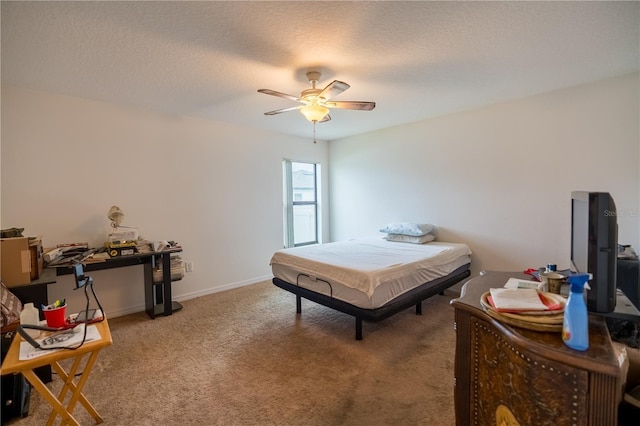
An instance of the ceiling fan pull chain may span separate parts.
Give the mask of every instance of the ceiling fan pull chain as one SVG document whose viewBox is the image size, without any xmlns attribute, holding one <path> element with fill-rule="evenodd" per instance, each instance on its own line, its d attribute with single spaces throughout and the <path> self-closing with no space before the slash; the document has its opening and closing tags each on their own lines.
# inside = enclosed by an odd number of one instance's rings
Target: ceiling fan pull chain
<svg viewBox="0 0 640 426">
<path fill-rule="evenodd" d="M 314 144 L 317 143 L 316 138 L 316 121 L 313 121 L 313 140 Z"/>
</svg>

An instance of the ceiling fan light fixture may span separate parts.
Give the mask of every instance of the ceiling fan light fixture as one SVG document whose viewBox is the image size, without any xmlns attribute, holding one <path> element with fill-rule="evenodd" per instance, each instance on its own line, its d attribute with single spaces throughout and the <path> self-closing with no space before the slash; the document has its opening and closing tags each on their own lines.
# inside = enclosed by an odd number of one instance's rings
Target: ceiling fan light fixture
<svg viewBox="0 0 640 426">
<path fill-rule="evenodd" d="M 300 108 L 300 112 L 306 117 L 308 121 L 313 122 L 320 122 L 330 112 L 328 108 L 320 105 L 308 105 Z"/>
<path fill-rule="evenodd" d="M 305 105 L 302 106 L 283 108 L 277 110 L 265 112 L 264 115 L 274 115 L 295 110 L 299 110 L 304 117 L 313 124 L 314 134 L 314 144 L 315 142 L 315 124 L 321 122 L 331 121 L 330 108 L 368 111 L 375 108 L 375 102 L 353 101 L 333 101 L 332 98 L 340 94 L 351 86 L 343 81 L 334 80 L 322 89 L 317 89 L 316 85 L 320 79 L 320 72 L 315 71 L 307 72 L 307 77 L 312 87 L 301 92 L 299 96 L 291 95 L 273 90 L 269 89 L 259 89 L 257 92 L 288 99 Z"/>
</svg>

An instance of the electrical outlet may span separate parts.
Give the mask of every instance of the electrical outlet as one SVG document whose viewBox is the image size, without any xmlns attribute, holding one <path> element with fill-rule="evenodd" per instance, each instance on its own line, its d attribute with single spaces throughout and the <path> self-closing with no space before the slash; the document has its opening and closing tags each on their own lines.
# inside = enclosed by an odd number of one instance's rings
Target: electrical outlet
<svg viewBox="0 0 640 426">
<path fill-rule="evenodd" d="M 192 261 L 189 261 L 185 262 L 185 268 L 186 272 L 192 272 L 193 270 L 193 263 Z"/>
</svg>

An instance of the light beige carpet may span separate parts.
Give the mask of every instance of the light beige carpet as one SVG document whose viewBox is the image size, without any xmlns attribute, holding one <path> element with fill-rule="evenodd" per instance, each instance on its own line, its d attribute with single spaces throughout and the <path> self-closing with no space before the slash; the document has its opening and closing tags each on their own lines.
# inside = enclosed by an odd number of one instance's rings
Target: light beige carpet
<svg viewBox="0 0 640 426">
<path fill-rule="evenodd" d="M 379 323 L 363 323 L 363 341 L 354 341 L 354 318 L 304 300 L 301 315 L 295 314 L 295 296 L 265 282 L 183 302 L 184 309 L 171 316 L 151 320 L 143 312 L 109 320 L 114 345 L 103 350 L 85 388 L 85 393 L 108 425 L 447 425 L 454 424 L 453 395 L 453 376 L 455 333 L 453 329 L 453 308 L 449 306 L 450 296 L 436 295 L 423 303 L 423 315 L 417 317 L 411 308 Z M 50 410 L 40 395 L 33 391 L 29 416 L 9 423 L 13 425 L 39 425 L 45 423 Z M 73 412 L 80 424 L 94 424 L 92 419 L 79 404 Z M 61 381 L 55 376 L 49 387 L 57 393 Z"/>
</svg>

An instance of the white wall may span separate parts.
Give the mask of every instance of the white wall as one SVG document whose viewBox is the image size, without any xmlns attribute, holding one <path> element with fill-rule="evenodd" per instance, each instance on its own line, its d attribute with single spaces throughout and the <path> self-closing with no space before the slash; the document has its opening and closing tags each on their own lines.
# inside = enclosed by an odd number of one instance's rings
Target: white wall
<svg viewBox="0 0 640 426">
<path fill-rule="evenodd" d="M 440 240 L 466 241 L 474 251 L 473 269 L 520 270 L 553 262 L 568 268 L 569 248 L 569 195 L 572 190 L 611 191 L 619 211 L 637 212 L 640 207 L 639 74 L 630 75 L 326 143 L 191 118 L 162 115 L 134 108 L 11 87 L 2 86 L 1 173 L 1 227 L 26 227 L 25 235 L 42 234 L 46 246 L 77 240 L 102 245 L 108 229 L 107 211 L 113 203 L 125 210 L 125 225 L 137 226 L 145 239 L 174 239 L 184 246 L 183 258 L 194 262 L 194 271 L 173 286 L 175 299 L 181 300 L 270 278 L 269 260 L 273 251 L 282 247 L 282 158 L 319 163 L 323 165 L 323 188 L 330 190 L 331 199 L 323 198 L 323 241 L 377 234 L 380 226 L 392 221 L 425 221 L 438 225 Z M 142 266 L 93 273 L 99 295 L 109 316 L 115 316 L 144 309 Z M 619 218 L 620 242 L 632 244 L 640 252 L 639 218 L 637 214 Z M 50 288 L 50 299 L 71 298 L 71 309 L 79 309 L 83 302 L 67 275 Z"/>
<path fill-rule="evenodd" d="M 619 243 L 631 244 L 640 252 L 639 216 L 640 200 L 639 73 L 522 99 L 330 142 L 331 222 L 331 237 L 333 241 L 364 235 L 381 235 L 376 231 L 384 224 L 394 221 L 428 222 L 439 226 L 439 240 L 467 242 L 474 252 L 472 266 L 474 270 L 521 270 L 556 262 L 560 268 L 569 268 L 570 212 L 570 193 L 574 190 L 603 191 L 612 193 L 618 210 L 628 214 L 619 218 Z"/>
<path fill-rule="evenodd" d="M 106 214 L 111 205 L 118 205 L 125 213 L 124 225 L 139 227 L 142 237 L 153 240 L 175 240 L 184 247 L 182 258 L 193 262 L 195 270 L 173 286 L 174 299 L 181 300 L 271 278 L 269 261 L 273 251 L 283 247 L 282 214 L 282 158 L 319 163 L 327 170 L 328 150 L 326 142 L 300 138 L 190 118 L 163 115 L 132 108 L 53 94 L 2 86 L 1 228 L 25 227 L 25 235 L 42 234 L 45 247 L 67 242 L 86 241 L 95 246 L 103 245 L 109 228 Z M 111 317 L 144 309 L 142 266 L 126 268 L 92 273 L 105 310 Z M 50 299 L 66 298 L 78 303 L 69 310 L 80 310 L 83 296 L 71 291 L 73 285 L 68 275 L 49 288 Z M 328 239 L 328 204 L 324 198 L 324 241 Z M 327 173 L 322 187 L 328 188 Z"/>
</svg>

